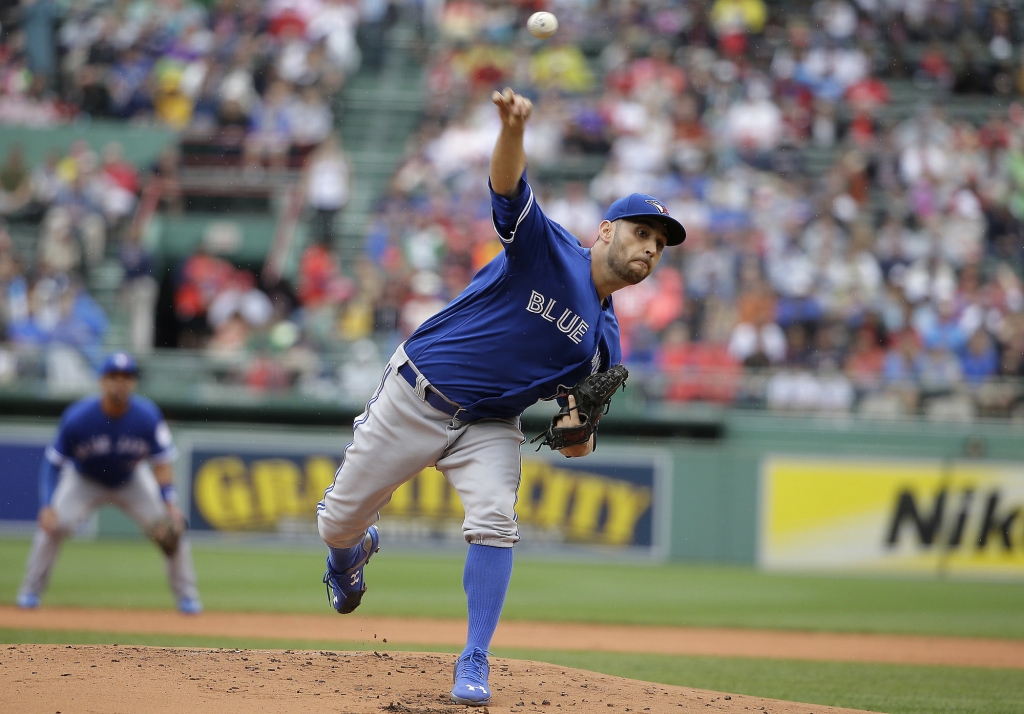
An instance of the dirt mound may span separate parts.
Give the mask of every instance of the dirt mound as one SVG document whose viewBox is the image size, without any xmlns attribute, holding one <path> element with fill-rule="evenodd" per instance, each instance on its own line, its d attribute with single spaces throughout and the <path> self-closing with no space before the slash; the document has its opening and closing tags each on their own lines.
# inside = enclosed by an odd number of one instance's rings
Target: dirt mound
<svg viewBox="0 0 1024 714">
<path fill-rule="evenodd" d="M 258 711 L 346 714 L 380 714 L 391 712 L 418 714 L 457 714 L 468 710 L 449 701 L 454 656 L 424 653 L 240 650 L 122 646 L 4 645 L 0 647 L 0 712 L 63 714 L 100 711 L 111 714 L 145 711 L 151 714 L 207 712 L 247 714 Z M 753 712 L 819 714 L 855 711 L 648 683 L 530 661 L 491 658 L 492 704 L 475 712 L 648 712 L 655 714 L 694 712 Z"/>
<path fill-rule="evenodd" d="M 502 621 L 495 635 L 493 647 L 732 657 L 744 657 L 1009 668 L 1024 669 L 1024 641 L 952 637 L 702 628 L 667 627 Z M 85 631 L 109 633 L 156 634 L 263 638 L 318 643 L 335 642 L 377 649 L 385 642 L 403 649 L 429 649 L 443 645 L 461 648 L 466 638 L 466 620 L 352 616 L 338 617 L 335 613 L 309 614 L 207 612 L 199 616 L 184 616 L 172 610 L 139 610 L 45 607 L 33 611 L 0 605 L 0 627 L 18 630 Z"/>
</svg>

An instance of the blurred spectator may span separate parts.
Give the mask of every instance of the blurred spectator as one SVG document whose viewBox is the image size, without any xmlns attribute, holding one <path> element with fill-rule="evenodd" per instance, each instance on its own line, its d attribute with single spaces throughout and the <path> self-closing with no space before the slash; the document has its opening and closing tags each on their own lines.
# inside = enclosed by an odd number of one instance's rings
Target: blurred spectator
<svg viewBox="0 0 1024 714">
<path fill-rule="evenodd" d="M 184 203 L 181 189 L 180 172 L 180 156 L 177 147 L 169 145 L 161 149 L 145 180 L 146 190 L 152 192 L 159 204 L 164 206 L 173 213 L 182 213 L 184 209 Z"/>
<path fill-rule="evenodd" d="M 50 84 L 54 80 L 57 67 L 56 36 L 56 24 L 64 13 L 63 8 L 52 0 L 21 0 L 21 25 L 25 40 L 25 49 L 28 60 L 28 69 L 36 76 Z"/>
<path fill-rule="evenodd" d="M 992 340 L 984 329 L 978 328 L 971 336 L 964 346 L 961 358 L 963 376 L 968 383 L 976 385 L 999 373 L 999 357 Z"/>
<path fill-rule="evenodd" d="M 353 288 L 352 281 L 341 275 L 334 256 L 330 250 L 330 243 L 321 240 L 305 248 L 300 261 L 297 292 L 300 305 L 309 310 L 316 310 L 324 306 L 337 305 L 352 296 Z"/>
<path fill-rule="evenodd" d="M 237 358 L 242 357 L 250 339 L 250 327 L 238 312 L 234 312 L 213 326 L 213 333 L 205 346 L 206 353 L 213 359 L 235 365 Z"/>
<path fill-rule="evenodd" d="M 34 202 L 42 206 L 48 206 L 54 202 L 61 187 L 61 179 L 58 175 L 57 170 L 59 158 L 56 152 L 50 151 L 43 162 L 34 168 L 31 175 L 31 182 Z"/>
<path fill-rule="evenodd" d="M 758 311 L 751 315 L 751 322 L 742 322 L 737 324 L 729 338 L 728 353 L 732 358 L 750 368 L 762 368 L 781 363 L 786 357 L 786 338 L 780 326 L 765 311 Z"/>
<path fill-rule="evenodd" d="M 269 87 L 263 100 L 255 102 L 249 117 L 249 133 L 245 138 L 243 160 L 246 167 L 252 169 L 260 169 L 266 164 L 275 169 L 285 168 L 291 143 L 291 131 L 288 100 L 289 92 L 288 86 L 282 81 L 276 81 Z"/>
<path fill-rule="evenodd" d="M 129 319 L 129 344 L 133 354 L 144 355 L 151 353 L 154 346 L 155 317 L 159 286 L 154 276 L 150 257 L 142 246 L 138 235 L 131 234 L 120 245 L 119 257 L 124 274 L 120 290 L 121 303 L 127 308 Z"/>
<path fill-rule="evenodd" d="M 206 313 L 218 295 L 229 289 L 239 290 L 251 288 L 255 282 L 254 278 L 246 272 L 238 270 L 225 260 L 211 256 L 200 251 L 187 258 L 180 267 L 174 294 L 174 304 L 176 317 L 179 324 L 179 345 L 193 349 L 202 347 L 206 342 L 210 328 Z"/>
<path fill-rule="evenodd" d="M 760 168 L 766 168 L 770 165 L 768 155 L 778 146 L 783 134 L 782 115 L 777 105 L 772 101 L 770 89 L 765 81 L 753 81 L 748 85 L 746 98 L 733 103 L 725 117 L 725 138 L 729 144 L 737 149 L 741 156 L 751 164 Z"/>
<path fill-rule="evenodd" d="M 290 135 L 291 143 L 303 147 L 318 145 L 331 135 L 334 122 L 333 114 L 318 89 L 311 85 L 302 89 L 298 99 L 291 102 L 287 109 L 288 115 L 287 124 Z"/>
<path fill-rule="evenodd" d="M 399 319 L 399 327 L 403 336 L 408 337 L 424 322 L 446 306 L 447 301 L 441 298 L 443 283 L 439 275 L 429 270 L 422 270 L 415 273 L 410 283 L 411 289 L 411 294 L 401 307 Z"/>
<path fill-rule="evenodd" d="M 315 240 L 332 245 L 335 237 L 334 231 L 338 212 L 348 204 L 351 191 L 351 171 L 348 159 L 335 133 L 329 133 L 318 147 L 307 158 L 304 170 L 302 189 L 306 204 L 313 212 L 313 219 L 311 229 Z"/>
<path fill-rule="evenodd" d="M 845 362 L 845 371 L 857 391 L 861 393 L 871 393 L 877 391 L 881 386 L 883 369 L 885 364 L 886 354 L 875 332 L 871 327 L 864 326 L 855 331 L 851 347 Z"/>
<path fill-rule="evenodd" d="M 710 20 L 718 39 L 720 49 L 727 55 L 745 55 L 748 45 L 748 36 L 761 33 L 767 18 L 767 8 L 763 0 L 715 0 L 711 7 Z"/>
<path fill-rule="evenodd" d="M 963 382 L 963 370 L 960 363 L 955 354 L 941 343 L 935 342 L 926 346 L 926 351 L 919 357 L 919 380 L 923 396 L 945 395 L 951 392 Z"/>
<path fill-rule="evenodd" d="M 74 236 L 71 214 L 65 210 L 53 209 L 47 215 L 43 223 L 38 250 L 39 271 L 45 275 L 67 275 L 78 272 L 82 264 L 82 250 Z"/>
<path fill-rule="evenodd" d="M 578 181 L 570 181 L 564 186 L 564 194 L 546 203 L 545 211 L 549 218 L 562 226 L 577 238 L 584 247 L 590 247 L 596 239 L 596 230 L 603 217 L 597 202 L 587 194 L 585 185 Z"/>
<path fill-rule="evenodd" d="M 33 197 L 33 190 L 30 171 L 25 163 L 24 154 L 20 146 L 14 145 L 8 152 L 0 169 L 0 216 L 15 216 L 23 212 L 28 206 Z"/>
<path fill-rule="evenodd" d="M 918 383 L 922 375 L 922 359 L 919 339 L 913 332 L 908 330 L 897 336 L 894 345 L 886 355 L 882 371 L 883 383 L 887 391 L 899 397 L 903 403 L 907 413 L 913 413 L 916 409 L 918 401 Z"/>
<path fill-rule="evenodd" d="M 728 404 L 734 401 L 739 375 L 739 365 L 721 346 L 713 343 L 695 343 L 691 341 L 689 328 L 682 322 L 674 322 L 664 332 L 654 360 L 655 364 L 663 375 L 666 385 L 661 398 L 670 401 L 706 401 Z"/>
<path fill-rule="evenodd" d="M 97 179 L 100 187 L 102 212 L 111 230 L 117 233 L 132 214 L 136 205 L 139 188 L 139 175 L 134 165 L 124 159 L 122 146 L 116 142 L 111 142 L 103 149 L 103 161 L 100 175 Z"/>
<path fill-rule="evenodd" d="M 379 380 L 379 370 L 384 368 L 378 347 L 371 339 L 363 338 L 352 343 L 348 359 L 340 363 L 338 376 L 343 396 L 353 403 L 362 404 L 372 396 L 376 385 Z"/>
<path fill-rule="evenodd" d="M 938 302 L 937 310 L 922 316 L 920 329 L 925 345 L 928 349 L 935 347 L 954 353 L 962 350 L 967 342 L 967 337 L 961 325 L 955 310 L 955 304 L 952 298 L 944 298 Z"/>
</svg>

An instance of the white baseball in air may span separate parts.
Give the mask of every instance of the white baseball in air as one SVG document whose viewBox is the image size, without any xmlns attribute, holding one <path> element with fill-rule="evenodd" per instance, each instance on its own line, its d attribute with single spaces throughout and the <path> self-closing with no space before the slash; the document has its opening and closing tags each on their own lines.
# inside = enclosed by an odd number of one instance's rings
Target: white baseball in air
<svg viewBox="0 0 1024 714">
<path fill-rule="evenodd" d="M 527 22 L 527 28 L 530 34 L 535 37 L 541 39 L 545 39 L 550 37 L 558 30 L 558 21 L 555 15 L 549 12 L 535 12 L 529 18 Z"/>
</svg>

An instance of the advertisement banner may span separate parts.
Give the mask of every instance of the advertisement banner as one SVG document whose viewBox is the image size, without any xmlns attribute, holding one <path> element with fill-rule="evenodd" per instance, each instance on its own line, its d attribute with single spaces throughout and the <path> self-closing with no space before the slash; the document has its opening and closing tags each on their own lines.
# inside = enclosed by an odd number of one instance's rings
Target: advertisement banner
<svg viewBox="0 0 1024 714">
<path fill-rule="evenodd" d="M 38 511 L 38 476 L 48 438 L 53 436 L 49 433 L 27 431 L 17 432 L 13 430 L 0 436 L 0 522 L 35 522 Z"/>
<path fill-rule="evenodd" d="M 523 456 L 517 515 L 524 538 L 542 542 L 653 549 L 659 541 L 655 506 L 667 484 L 663 455 L 647 450 L 635 454 L 602 445 L 602 454 L 571 462 L 533 454 Z M 297 447 L 226 443 L 221 439 L 219 447 L 197 441 L 187 450 L 191 480 L 190 518 L 192 529 L 227 532 L 253 531 L 316 534 L 316 505 L 332 482 L 342 455 L 340 450 L 323 449 L 312 443 Z M 461 527 L 464 516 L 460 500 L 441 472 L 428 467 L 396 491 L 390 503 L 381 511 L 382 523 L 393 537 L 461 539 Z"/>
<path fill-rule="evenodd" d="M 1010 576 L 1024 577 L 1024 464 L 1006 464 L 969 461 L 772 457 L 763 461 L 760 482 L 759 565 L 767 569 L 841 570 Z"/>
</svg>

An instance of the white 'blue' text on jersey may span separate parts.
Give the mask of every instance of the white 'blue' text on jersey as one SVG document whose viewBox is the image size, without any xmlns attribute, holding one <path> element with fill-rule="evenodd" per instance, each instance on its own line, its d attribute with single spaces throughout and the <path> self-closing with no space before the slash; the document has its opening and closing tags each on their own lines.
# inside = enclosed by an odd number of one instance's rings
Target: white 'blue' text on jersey
<svg viewBox="0 0 1024 714">
<path fill-rule="evenodd" d="M 98 396 L 87 397 L 71 405 L 63 414 L 56 439 L 46 452 L 48 460 L 58 467 L 70 460 L 81 475 L 105 486 L 116 487 L 126 483 L 141 460 L 148 459 L 153 463 L 171 462 L 177 455 L 169 429 L 158 407 L 151 400 L 132 394 L 127 412 L 119 418 L 112 418 L 103 413 Z"/>
<path fill-rule="evenodd" d="M 404 350 L 422 374 L 446 397 L 467 410 L 458 417 L 468 421 L 486 418 L 513 418 L 540 399 L 550 398 L 593 372 L 603 370 L 621 360 L 618 325 L 610 296 L 602 304 L 591 276 L 591 254 L 568 231 L 546 217 L 536 203 L 524 173 L 517 198 L 509 199 L 491 192 L 492 218 L 505 250 L 482 268 L 459 297 L 423 324 L 408 340 Z"/>
</svg>

